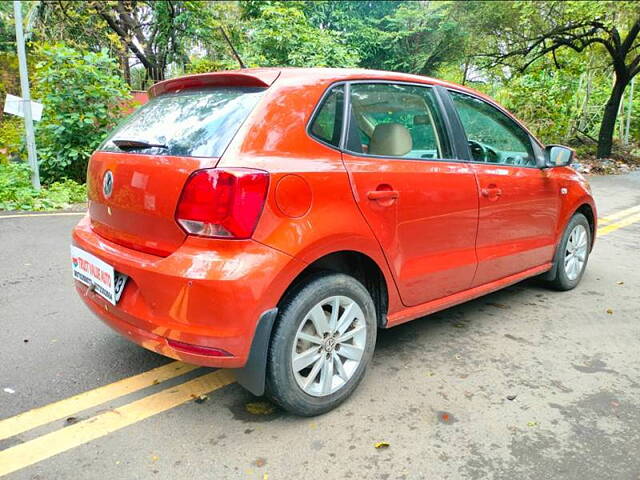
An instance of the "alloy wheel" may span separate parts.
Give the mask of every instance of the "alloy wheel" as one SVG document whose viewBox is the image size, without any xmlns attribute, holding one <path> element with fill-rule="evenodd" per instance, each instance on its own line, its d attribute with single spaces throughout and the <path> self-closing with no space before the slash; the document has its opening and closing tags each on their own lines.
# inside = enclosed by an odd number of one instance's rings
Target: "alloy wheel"
<svg viewBox="0 0 640 480">
<path fill-rule="evenodd" d="M 318 397 L 332 394 L 344 386 L 356 371 L 362 360 L 366 345 L 367 328 L 363 311 L 355 301 L 345 296 L 332 296 L 319 302 L 306 314 L 297 331 L 292 348 L 291 363 L 297 384 L 307 394 Z"/>
</svg>

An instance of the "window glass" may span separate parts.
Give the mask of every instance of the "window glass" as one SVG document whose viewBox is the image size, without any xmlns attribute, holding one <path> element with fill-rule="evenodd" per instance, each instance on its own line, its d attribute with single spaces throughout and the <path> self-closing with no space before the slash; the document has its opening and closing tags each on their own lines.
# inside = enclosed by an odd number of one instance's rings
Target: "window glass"
<svg viewBox="0 0 640 480">
<path fill-rule="evenodd" d="M 450 91 L 454 103 L 461 121 L 466 133 L 473 159 L 477 161 L 512 165 L 535 166 L 536 162 L 529 135 L 512 120 L 496 108 L 481 100 L 458 92 Z"/>
<path fill-rule="evenodd" d="M 112 140 L 127 140 L 156 145 L 150 148 L 125 148 L 128 152 L 165 155 L 206 157 L 220 157 L 231 140 L 260 98 L 265 88 L 216 88 L 203 90 L 187 90 L 182 92 L 165 94 L 154 98 L 144 105 L 117 127 L 100 148 L 102 150 L 119 152 L 123 151 Z"/>
<path fill-rule="evenodd" d="M 398 84 L 352 84 L 351 89 L 351 116 L 348 146 L 350 150 L 363 154 L 420 159 L 450 158 L 448 145 L 439 111 L 432 88 Z"/>
<path fill-rule="evenodd" d="M 325 98 L 311 125 L 311 131 L 312 135 L 328 143 L 337 147 L 339 146 L 342 127 L 342 121 L 344 98 L 344 86 L 340 85 L 333 88 Z"/>
</svg>

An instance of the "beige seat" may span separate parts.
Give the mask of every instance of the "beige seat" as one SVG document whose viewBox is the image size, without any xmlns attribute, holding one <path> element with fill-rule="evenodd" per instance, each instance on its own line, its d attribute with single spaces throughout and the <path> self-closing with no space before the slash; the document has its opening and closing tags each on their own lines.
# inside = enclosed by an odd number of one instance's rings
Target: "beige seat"
<svg viewBox="0 0 640 480">
<path fill-rule="evenodd" d="M 402 125 L 397 123 L 387 123 L 377 125 L 373 132 L 369 146 L 368 153 L 373 155 L 388 156 L 401 156 L 405 155 L 412 150 L 412 140 L 411 135 L 408 129 Z"/>
</svg>

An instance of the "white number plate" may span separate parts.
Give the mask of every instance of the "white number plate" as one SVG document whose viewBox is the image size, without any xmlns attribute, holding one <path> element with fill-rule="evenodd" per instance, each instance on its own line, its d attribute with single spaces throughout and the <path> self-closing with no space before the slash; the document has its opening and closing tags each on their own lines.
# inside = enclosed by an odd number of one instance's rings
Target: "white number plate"
<svg viewBox="0 0 640 480">
<path fill-rule="evenodd" d="M 71 246 L 72 273 L 75 279 L 88 286 L 115 306 L 120 298 L 128 277 L 115 271 L 113 267 L 91 254 L 75 246 Z"/>
</svg>

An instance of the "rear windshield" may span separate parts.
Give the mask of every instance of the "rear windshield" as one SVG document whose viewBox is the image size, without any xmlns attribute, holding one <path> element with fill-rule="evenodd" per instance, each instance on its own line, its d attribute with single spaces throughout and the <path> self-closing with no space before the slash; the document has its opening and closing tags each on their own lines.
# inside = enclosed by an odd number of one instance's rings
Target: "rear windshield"
<svg viewBox="0 0 640 480">
<path fill-rule="evenodd" d="M 200 157 L 220 157 L 241 125 L 258 101 L 266 88 L 216 88 L 203 90 L 189 90 L 177 93 L 164 94 L 149 101 L 117 127 L 99 149 L 104 151 L 121 152 L 125 150 L 115 144 L 122 140 L 152 145 L 148 148 L 127 146 L 126 151 L 136 153 Z"/>
</svg>

